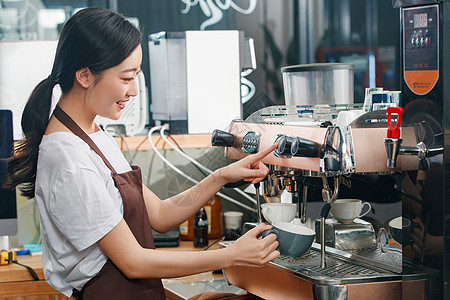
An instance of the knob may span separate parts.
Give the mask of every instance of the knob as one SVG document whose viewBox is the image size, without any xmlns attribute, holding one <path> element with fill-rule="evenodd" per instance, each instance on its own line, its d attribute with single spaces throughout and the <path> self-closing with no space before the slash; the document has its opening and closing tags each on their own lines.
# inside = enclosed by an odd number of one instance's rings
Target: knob
<svg viewBox="0 0 450 300">
<path fill-rule="evenodd" d="M 298 137 L 295 137 L 291 145 L 291 153 L 293 156 L 300 157 L 319 157 L 320 148 L 319 144 L 313 141 L 306 139 Z"/>
<path fill-rule="evenodd" d="M 234 135 L 230 133 L 221 130 L 215 129 L 212 133 L 212 134 L 211 142 L 213 146 L 215 146 L 232 147 L 234 142 Z"/>
<path fill-rule="evenodd" d="M 420 46 L 423 47 L 424 47 L 426 43 L 425 42 L 425 38 L 424 37 L 420 37 Z"/>
<path fill-rule="evenodd" d="M 291 157 L 291 146 L 294 139 L 294 137 L 289 136 L 280 134 L 275 141 L 275 143 L 278 143 L 278 146 L 274 153 L 275 153 L 276 156 Z"/>
<path fill-rule="evenodd" d="M 257 153 L 258 151 L 260 138 L 261 134 L 259 132 L 249 131 L 244 135 L 242 142 L 242 150 L 247 153 Z"/>
</svg>

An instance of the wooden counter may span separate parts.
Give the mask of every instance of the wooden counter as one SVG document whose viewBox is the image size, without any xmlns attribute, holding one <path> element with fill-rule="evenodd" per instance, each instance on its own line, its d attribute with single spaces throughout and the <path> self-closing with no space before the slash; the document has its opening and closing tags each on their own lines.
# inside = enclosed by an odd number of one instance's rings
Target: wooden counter
<svg viewBox="0 0 450 300">
<path fill-rule="evenodd" d="M 4 266 L 0 266 L 0 299 L 5 300 L 18 300 L 53 299 L 51 300 L 68 299 L 64 295 L 59 292 L 46 283 L 42 267 L 42 256 L 36 256 L 25 255 L 17 257 L 18 262 L 33 268 L 40 280 L 35 282 L 25 267 L 16 264 L 12 264 Z M 199 248 L 193 248 L 193 241 L 180 241 L 180 245 L 177 247 L 168 247 L 160 248 L 161 250 L 176 251 L 199 251 L 203 249 Z M 222 274 L 215 274 L 214 279 L 218 279 L 223 278 Z M 217 249 L 218 243 L 210 249 Z"/>
<path fill-rule="evenodd" d="M 177 142 L 182 149 L 189 148 L 200 148 L 211 147 L 211 134 L 178 134 L 176 135 L 172 135 L 172 138 Z M 132 151 L 141 150 L 153 150 L 148 140 L 148 135 L 135 135 L 137 136 L 125 137 L 123 138 L 119 137 L 115 137 L 116 141 L 122 150 L 128 150 Z M 171 147 L 160 137 L 159 132 L 152 135 L 152 140 L 155 145 L 157 149 L 171 149 Z M 172 143 L 176 145 L 170 138 L 168 138 Z"/>
<path fill-rule="evenodd" d="M 42 256 L 35 256 L 25 255 L 23 256 L 17 256 L 18 262 L 33 268 L 40 280 L 39 281 L 35 281 L 25 267 L 16 264 L 12 264 L 4 266 L 0 266 L 0 299 L 25 299 L 29 300 L 34 299 L 68 299 L 66 297 L 46 283 L 42 268 Z"/>
</svg>

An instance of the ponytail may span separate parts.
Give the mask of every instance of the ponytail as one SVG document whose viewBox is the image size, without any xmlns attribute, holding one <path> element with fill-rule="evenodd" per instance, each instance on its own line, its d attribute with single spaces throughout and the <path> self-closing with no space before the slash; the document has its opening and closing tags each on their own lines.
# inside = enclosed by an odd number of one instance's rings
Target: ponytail
<svg viewBox="0 0 450 300">
<path fill-rule="evenodd" d="M 32 92 L 22 114 L 21 126 L 26 140 L 19 142 L 14 151 L 14 156 L 8 160 L 7 170 L 9 175 L 7 182 L 4 185 L 5 188 L 13 188 L 22 183 L 19 189 L 24 196 L 30 198 L 34 197 L 37 161 L 39 146 L 49 121 L 52 99 L 53 89 L 58 81 L 51 75 L 39 83 Z"/>
</svg>

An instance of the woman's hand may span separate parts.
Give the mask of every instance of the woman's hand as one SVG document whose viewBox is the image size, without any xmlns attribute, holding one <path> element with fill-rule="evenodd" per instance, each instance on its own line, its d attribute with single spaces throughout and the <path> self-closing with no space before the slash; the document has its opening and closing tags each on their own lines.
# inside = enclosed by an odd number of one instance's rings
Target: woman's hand
<svg viewBox="0 0 450 300">
<path fill-rule="evenodd" d="M 226 248 L 230 253 L 233 262 L 233 266 L 261 266 L 278 257 L 281 255 L 277 249 L 278 245 L 278 241 L 276 239 L 276 235 L 272 233 L 263 238 L 258 236 L 264 231 L 272 228 L 272 225 L 260 224 L 249 231 L 237 240 L 230 246 Z"/>
<path fill-rule="evenodd" d="M 278 147 L 278 142 L 270 147 L 256 154 L 248 156 L 234 163 L 220 169 L 219 170 L 219 175 L 223 177 L 226 182 L 232 182 L 237 181 L 243 179 L 254 184 L 264 179 L 268 173 L 268 168 L 260 161 L 271 153 Z"/>
</svg>

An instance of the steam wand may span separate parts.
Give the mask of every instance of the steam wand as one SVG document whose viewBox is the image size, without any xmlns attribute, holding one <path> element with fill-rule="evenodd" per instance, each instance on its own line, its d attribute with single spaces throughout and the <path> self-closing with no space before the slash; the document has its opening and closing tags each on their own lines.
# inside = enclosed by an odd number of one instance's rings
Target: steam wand
<svg viewBox="0 0 450 300">
<path fill-rule="evenodd" d="M 258 223 L 262 223 L 261 208 L 260 193 L 259 191 L 260 185 L 259 181 L 258 183 L 255 183 L 254 186 L 256 191 L 257 213 L 257 221 Z"/>
<path fill-rule="evenodd" d="M 322 199 L 326 202 L 323 206 L 321 210 L 320 217 L 320 235 L 321 253 L 321 257 L 320 266 L 322 270 L 326 268 L 325 243 L 325 221 L 328 215 L 332 205 L 338 197 L 339 192 L 339 188 L 341 181 L 344 177 L 340 176 L 334 177 L 334 190 L 331 196 L 331 190 L 328 184 L 328 180 L 327 179 L 326 174 L 322 174 L 323 187 L 322 192 Z M 348 182 L 344 182 L 347 186 L 351 183 Z"/>
<path fill-rule="evenodd" d="M 320 240 L 321 246 L 321 255 L 320 268 L 325 270 L 326 266 L 325 247 L 325 221 L 328 215 L 331 208 L 331 204 L 327 202 L 322 207 L 320 215 L 320 236 L 321 242 Z"/>
</svg>

